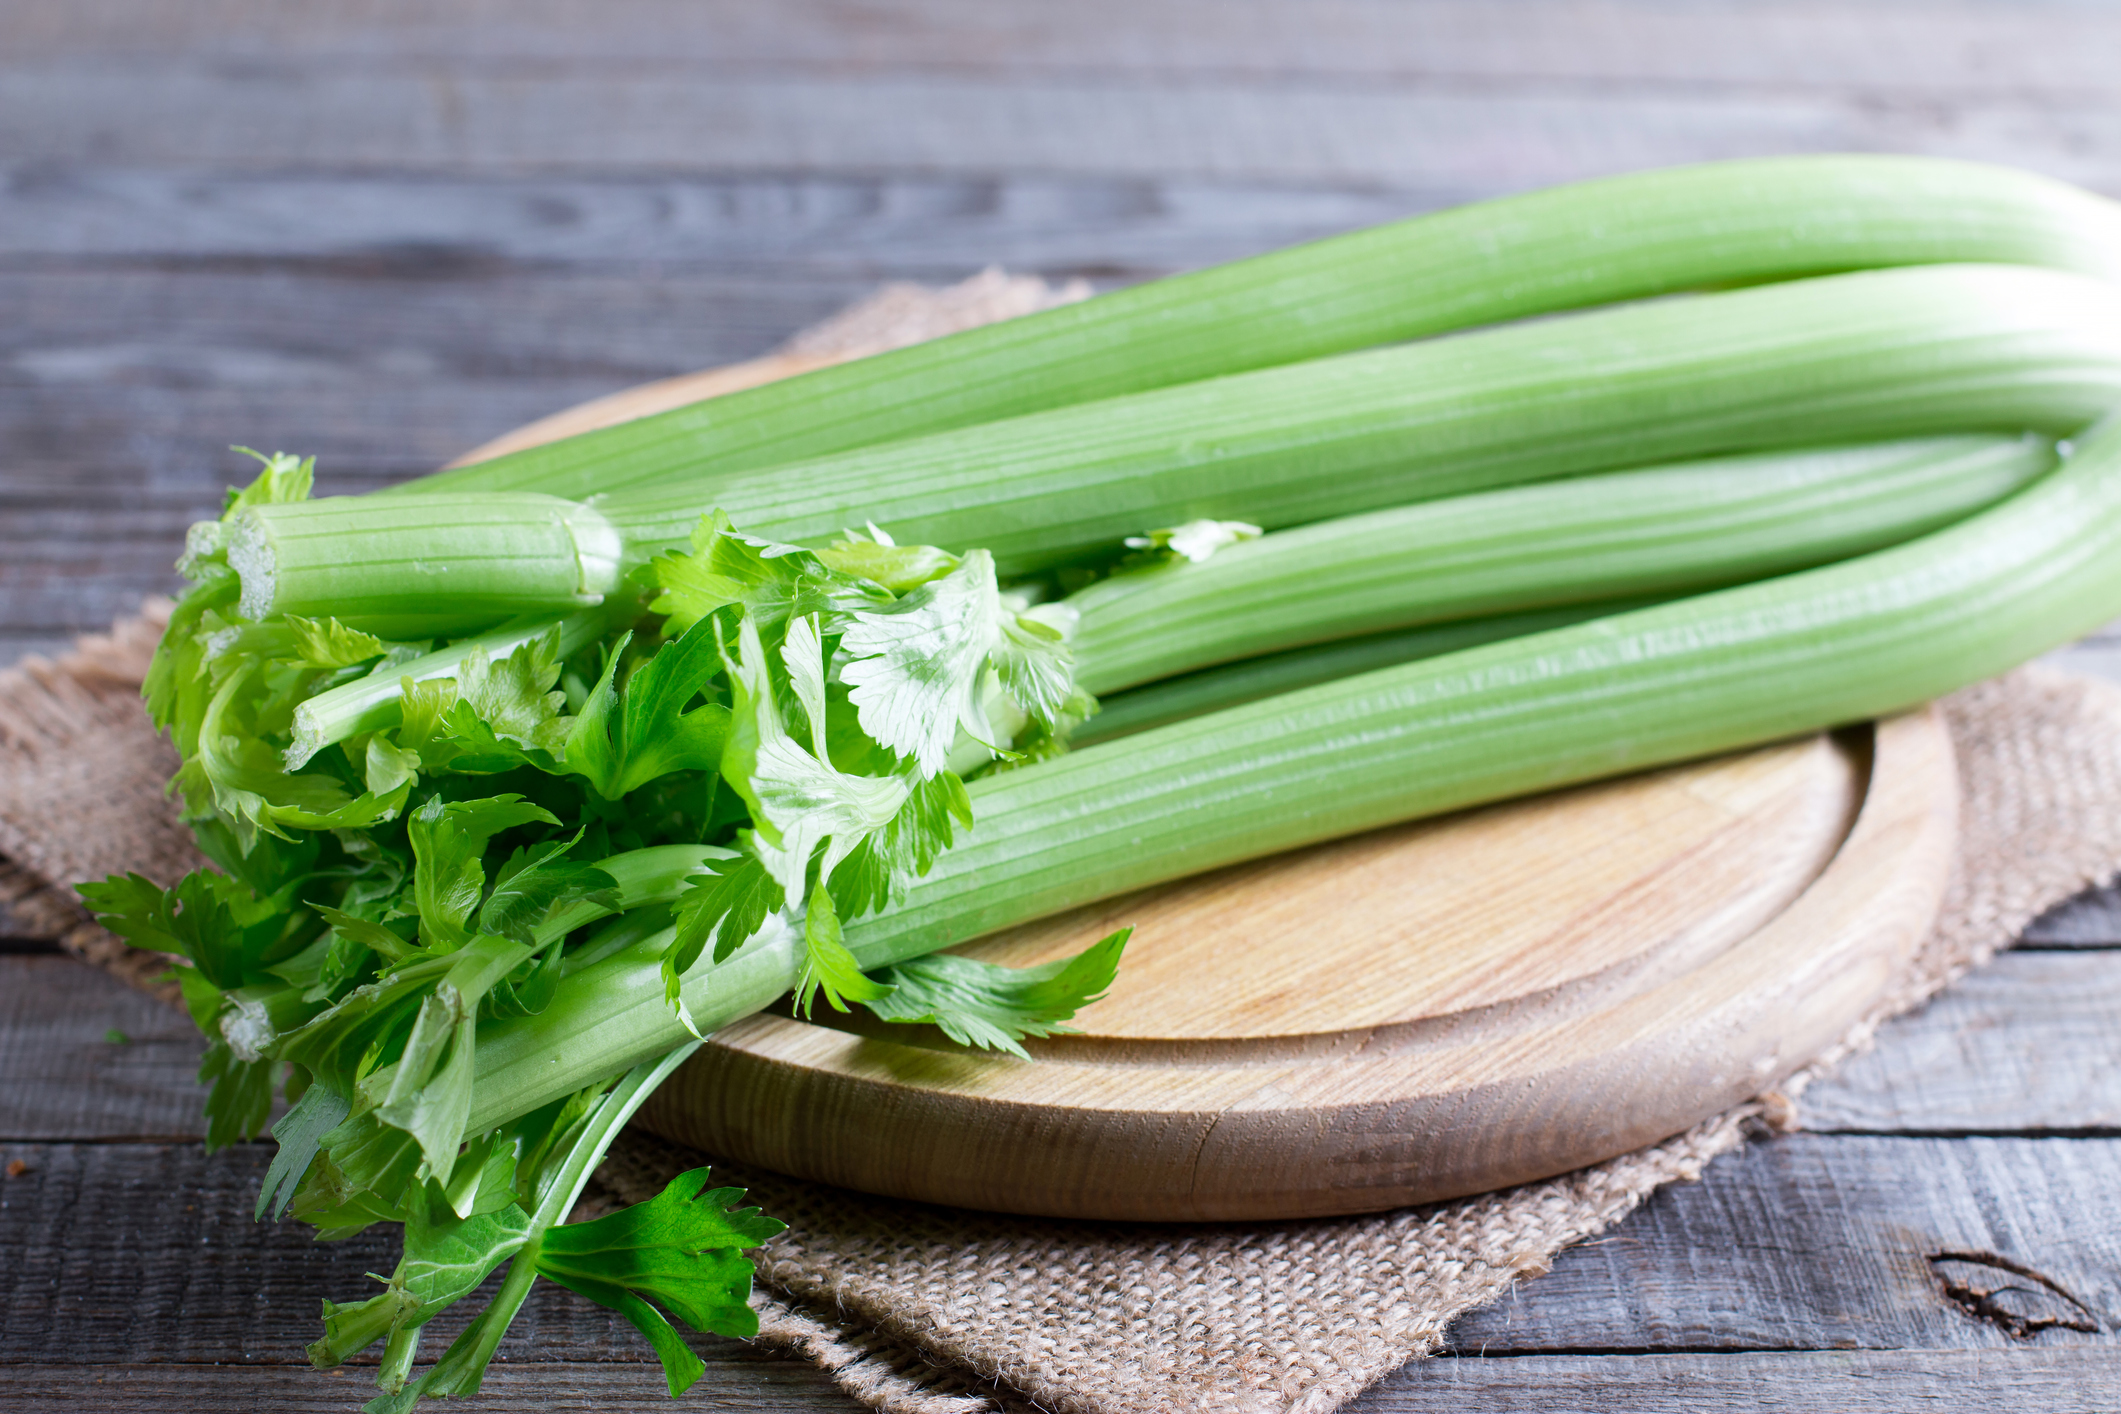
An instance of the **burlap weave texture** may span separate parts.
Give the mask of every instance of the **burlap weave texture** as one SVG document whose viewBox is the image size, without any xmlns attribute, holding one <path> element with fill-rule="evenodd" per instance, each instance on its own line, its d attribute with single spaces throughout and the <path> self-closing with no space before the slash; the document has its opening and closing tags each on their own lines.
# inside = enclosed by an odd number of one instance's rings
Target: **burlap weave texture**
<svg viewBox="0 0 2121 1414">
<path fill-rule="evenodd" d="M 1025 1406 L 1090 1414 L 1265 1410 L 1324 1414 L 1406 1360 L 1434 1351 L 1451 1319 L 1545 1269 L 1562 1248 L 1611 1226 L 1663 1183 L 1697 1176 L 1711 1158 L 1738 1145 L 1756 1115 L 1784 1124 L 1808 1076 L 1865 1040 L 1878 1021 L 1917 1004 L 2012 940 L 2040 911 L 2121 869 L 2121 689 L 2032 667 L 1946 700 L 1964 789 L 1960 857 L 1940 921 L 1899 984 L 1836 1051 L 1775 1095 L 1711 1119 L 1682 1136 L 1569 1176 L 1437 1207 L 1355 1218 L 1254 1225 L 1146 1226 L 1077 1223 L 966 1213 L 858 1195 L 729 1165 L 719 1171 L 793 1226 L 761 1255 L 763 1338 L 819 1363 L 866 1405 L 906 1414 L 952 1414 Z M 161 790 L 175 759 L 148 726 L 136 695 L 160 620 L 150 613 L 82 643 L 57 664 L 31 660 L 0 676 L 0 905 L 140 985 L 161 963 L 130 953 L 85 919 L 68 885 L 130 868 L 165 882 L 199 862 Z M 701 1157 L 629 1134 L 599 1176 L 597 1202 L 637 1201 Z"/>
</svg>

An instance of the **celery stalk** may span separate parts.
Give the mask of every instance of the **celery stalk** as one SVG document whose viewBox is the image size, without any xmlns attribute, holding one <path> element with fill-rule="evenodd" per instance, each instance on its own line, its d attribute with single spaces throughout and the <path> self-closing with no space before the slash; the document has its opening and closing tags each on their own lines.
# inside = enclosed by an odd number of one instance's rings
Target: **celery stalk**
<svg viewBox="0 0 2121 1414">
<path fill-rule="evenodd" d="M 2032 430 L 2067 436 L 2121 398 L 2121 288 L 2080 276 L 2007 266 L 1943 266 L 1853 274 L 1616 309 L 1250 373 L 729 477 L 711 471 L 643 493 L 599 498 L 593 509 L 622 535 L 627 563 L 682 545 L 703 512 L 718 508 L 745 532 L 795 544 L 825 542 L 847 526 L 874 521 L 904 542 L 990 550 L 1001 574 L 1021 574 L 1114 550 L 1126 536 L 1200 517 L 1248 521 L 1271 529 L 1469 491 L 1727 451 L 1959 431 Z M 411 501 L 341 498 L 254 506 L 242 514 L 246 581 L 267 585 L 248 601 L 281 613 L 331 613 L 331 603 L 293 597 L 299 584 L 328 583 L 372 612 L 385 612 L 404 579 L 390 551 Z M 524 524 L 550 521 L 550 501 L 513 496 L 435 502 L 436 534 L 483 567 L 500 567 Z M 518 608 L 543 584 L 579 582 L 573 567 L 521 564 Z M 404 610 L 436 611 L 435 594 L 407 593 Z"/>
<path fill-rule="evenodd" d="M 1960 262 L 2026 263 L 2108 277 L 2121 275 L 2121 208 L 2086 192 L 2020 171 L 1932 159 L 1863 155 L 1790 157 L 1702 165 L 1605 179 L 1440 212 L 1101 296 L 1093 300 L 820 371 L 409 483 L 399 493 L 533 490 L 572 498 L 643 487 L 702 468 L 718 476 L 1095 400 L 1540 314 L 1662 294 L 1886 266 Z"/>
<path fill-rule="evenodd" d="M 1187 670 L 1334 638 L 1586 600 L 1671 594 L 1756 579 L 1873 550 L 1951 523 L 2019 489 L 2055 465 L 2045 439 L 1967 436 L 1886 443 L 1809 452 L 1757 454 L 1468 495 L 1306 525 L 1220 550 L 1202 564 L 1178 563 L 1106 579 L 1073 596 L 1078 683 L 1099 696 Z"/>
<path fill-rule="evenodd" d="M 847 926 L 846 945 L 872 969 L 1100 898 L 1383 825 L 1889 714 L 2003 670 L 2121 614 L 2121 421 L 2088 434 L 2063 467 L 1983 513 L 1907 543 L 1837 564 L 1363 674 L 1166 726 L 971 784 L 978 823 L 893 910 Z M 592 1078 L 632 1066 L 688 1038 L 663 997 L 657 950 L 651 942 L 583 970 L 576 989 L 541 1016 L 482 1027 L 472 1124 L 497 1124 Z M 718 966 L 705 958 L 683 979 L 694 1012 L 721 1024 L 780 995 L 795 972 L 795 933 L 766 931 Z"/>
</svg>

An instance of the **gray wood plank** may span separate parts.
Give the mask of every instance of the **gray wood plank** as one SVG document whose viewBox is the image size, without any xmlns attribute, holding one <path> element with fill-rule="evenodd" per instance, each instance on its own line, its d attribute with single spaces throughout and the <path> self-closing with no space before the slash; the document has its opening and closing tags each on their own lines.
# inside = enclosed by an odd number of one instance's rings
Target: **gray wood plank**
<svg viewBox="0 0 2121 1414">
<path fill-rule="evenodd" d="M 65 955 L 0 956 L 0 1141 L 69 1140 L 197 1139 L 203 1136 L 201 1109 L 205 1092 L 193 1078 L 205 1044 L 187 1016 Z"/>
<path fill-rule="evenodd" d="M 592 267 L 653 280 L 675 272 L 944 281 L 993 263 L 1019 272 L 1132 278 L 1231 259 L 1468 200 L 1489 188 L 1331 188 L 1140 178 L 1043 178 L 1032 176 L 701 175 L 640 178 L 600 173 L 589 178 L 417 177 L 364 173 L 182 173 L 152 168 L 23 164 L 0 189 L 0 267 L 72 269 L 88 261 L 148 262 L 167 272 L 278 268 L 309 273 L 489 281 L 515 264 Z"/>
<path fill-rule="evenodd" d="M 1842 1352 L 1794 1354 L 1662 1354 L 1636 1357 L 1548 1356 L 1479 1359 L 1450 1358 L 1410 1364 L 1346 1407 L 1348 1414 L 1461 1414 L 1470 1407 L 1488 1414 L 1695 1414 L 1768 1408 L 1829 1408 L 1849 1414 L 1901 1414 L 1918 1408 L 2004 1414 L 2086 1410 L 2121 1401 L 2121 1367 L 2107 1352 L 2016 1350 L 1969 1352 Z M 38 1410 L 80 1406 L 113 1411 L 162 1411 L 174 1406 L 204 1414 L 250 1414 L 258 1408 L 343 1414 L 367 1391 L 356 1370 L 335 1376 L 277 1367 L 158 1364 L 81 1367 L 30 1365 L 0 1367 L 0 1409 Z M 641 1414 L 673 1408 L 636 1368 L 589 1364 L 497 1364 L 490 1368 L 476 1407 L 502 1414 L 530 1411 L 593 1414 Z M 791 1361 L 713 1362 L 686 1399 L 699 1408 L 769 1411 L 850 1408 L 820 1373 Z"/>
<path fill-rule="evenodd" d="M 500 1359 L 490 1367 L 472 1409 L 501 1414 L 667 1414 L 671 1411 L 850 1411 L 859 1408 L 814 1367 L 763 1352 L 707 1355 L 707 1371 L 679 1404 L 667 1398 L 660 1372 L 640 1365 L 548 1362 L 511 1365 Z M 364 1370 L 343 1368 L 330 1373 L 276 1366 L 221 1364 L 112 1364 L 92 1367 L 39 1365 L 0 1366 L 0 1410 L 91 1409 L 119 1414 L 159 1414 L 174 1408 L 201 1414 L 257 1414 L 257 1410 L 349 1414 L 374 1393 Z"/>
<path fill-rule="evenodd" d="M 2121 1233 L 2088 1215 L 2110 1212 L 2121 1199 L 2121 1140 L 1892 1138 L 1801 1134 L 1756 1144 L 1714 1163 L 1701 1183 L 1667 1187 L 1613 1232 L 1563 1253 L 1550 1273 L 1455 1323 L 1449 1341 L 1462 1354 L 1585 1351 L 2013 1348 L 2025 1338 L 2016 1321 L 2042 1346 L 2092 1344 L 2112 1349 L 2121 1302 Z"/>
<path fill-rule="evenodd" d="M 0 476 L 0 634 L 47 642 L 132 612 L 142 595 L 176 587 L 172 566 L 189 522 L 218 509 L 223 488 L 252 474 L 231 443 L 317 455 L 322 492 L 356 492 L 427 470 L 494 435 L 567 405 L 650 379 L 754 356 L 869 290 L 869 281 L 515 274 L 482 281 L 129 271 L 0 272 L 0 445 L 9 451 Z"/>
<path fill-rule="evenodd" d="M 2121 1358 L 2110 1350 L 2016 1350 L 1972 1351 L 1874 1351 L 1716 1354 L 1664 1353 L 1634 1356 L 1559 1355 L 1507 1358 L 1449 1358 L 1410 1364 L 1346 1407 L 1349 1414 L 1461 1414 L 1469 1409 L 1489 1414 L 1690 1414 L 1768 1409 L 1831 1410 L 1841 1414 L 1904 1414 L 1916 1410 L 1966 1411 L 1970 1414 L 2026 1414 L 2111 1408 L 2121 1401 Z"/>
<path fill-rule="evenodd" d="M 2121 1132 L 2121 951 L 2030 951 L 2006 953 L 1912 1015 L 1887 1023 L 1874 1050 L 1849 1060 L 1834 1076 L 1809 1088 L 1799 1105 L 1800 1120 L 1807 1132 L 1976 1133 Z"/>
<path fill-rule="evenodd" d="M 73 634 L 64 632 L 0 630 L 0 669 L 9 666 L 34 653 L 48 658 L 64 653 L 73 641 Z M 25 931 L 10 932 L 0 927 L 0 936 L 33 936 Z M 0 904 L 0 916 L 4 916 L 5 906 Z"/>
<path fill-rule="evenodd" d="M 1657 0 L 1516 0 L 1505 8 L 1475 0 L 1320 0 L 1299 6 L 1268 0 L 1074 0 L 1060 24 L 1050 6 L 989 0 L 897 0 L 885 6 L 834 0 L 781 0 L 770 7 L 727 0 L 672 6 L 649 0 L 607 0 L 595 6 L 479 0 L 439 7 L 401 0 L 352 7 L 262 0 L 169 6 L 149 0 L 18 0 L 11 14 L 11 46 L 34 62 L 131 55 L 155 59 L 248 59 L 255 65 L 317 56 L 373 64 L 509 63 L 769 65 L 836 72 L 876 68 L 1034 73 L 1059 71 L 1190 76 L 1237 73 L 1261 79 L 1345 78 L 1564 79 L 1705 87 L 1716 85 L 1856 86 L 1897 93 L 2072 93 L 2106 88 L 2121 27 L 2110 8 L 2088 4 L 1918 3 L 1914 0 L 1786 0 L 1738 5 L 1661 3 Z"/>
<path fill-rule="evenodd" d="M 743 66 L 706 72 L 683 65 L 545 66 L 508 72 L 472 65 L 416 72 L 289 57 L 258 65 L 15 61 L 0 69 L 0 150 L 45 161 L 246 170 L 304 166 L 430 172 L 731 172 L 1064 173 L 1508 190 L 1674 163 L 1791 152 L 1884 150 L 2009 162 L 2104 190 L 2121 190 L 2121 108 L 2106 90 L 2087 91 L 2064 104 L 2011 95 L 1941 95 L 1919 103 L 1864 102 L 1842 91 L 1539 86 L 1474 91 L 1442 79 L 1287 86 L 1265 101 L 1257 83 L 1211 75 L 1181 84 L 1084 76 L 852 70 L 827 76 Z"/>
<path fill-rule="evenodd" d="M 377 1289 L 368 1272 L 388 1272 L 396 1259 L 396 1239 L 379 1231 L 328 1244 L 313 1242 L 299 1223 L 254 1224 L 251 1209 L 271 1152 L 270 1144 L 242 1145 L 208 1157 L 198 1145 L 0 1143 L 0 1164 L 20 1162 L 26 1169 L 0 1182 L 0 1365 L 29 1361 L 78 1364 L 215 1362 L 302 1365 L 304 1346 L 317 1337 L 318 1298 L 361 1299 Z M 501 1348 L 510 1362 L 647 1361 L 653 1357 L 622 1317 L 543 1282 Z M 483 1304 L 473 1299 L 438 1318 L 429 1338 L 438 1351 Z M 736 1343 L 704 1338 L 697 1348 L 724 1358 L 741 1349 Z"/>
<path fill-rule="evenodd" d="M 2121 1146 L 2109 1141 L 1942 1141 L 1807 1137 L 1779 1141 L 1717 1164 L 1703 1184 L 1668 1190 L 1609 1236 L 1564 1254 L 1553 1272 L 1456 1326 L 1452 1345 L 1468 1357 L 1604 1351 L 1863 1349 L 1951 1351 L 2094 1348 L 2114 1356 L 2115 1236 L 2081 1215 L 2111 1210 L 2121 1166 Z M 298 1363 L 318 1294 L 356 1296 L 391 1258 L 388 1242 L 364 1236 L 336 1245 L 306 1243 L 295 1228 L 252 1225 L 247 1205 L 267 1158 L 263 1146 L 243 1146 L 208 1159 L 194 1145 L 0 1145 L 0 1163 L 20 1159 L 26 1170 L 0 1184 L 0 1363 Z M 621 1319 L 557 1290 L 540 1295 L 503 1349 L 512 1362 L 635 1361 L 643 1355 Z"/>
<path fill-rule="evenodd" d="M 2121 887 L 2106 885 L 2083 893 L 2050 911 L 2028 927 L 2020 946 L 2043 948 L 2121 948 Z"/>
</svg>

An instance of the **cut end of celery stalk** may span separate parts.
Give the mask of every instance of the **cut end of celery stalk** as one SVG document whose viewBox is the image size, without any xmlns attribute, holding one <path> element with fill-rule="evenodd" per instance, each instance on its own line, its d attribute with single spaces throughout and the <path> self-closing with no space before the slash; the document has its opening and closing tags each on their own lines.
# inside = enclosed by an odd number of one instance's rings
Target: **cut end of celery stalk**
<svg viewBox="0 0 2121 1414">
<path fill-rule="evenodd" d="M 630 565 L 626 538 L 596 508 L 546 495 L 428 496 L 417 502 L 351 497 L 250 506 L 227 529 L 228 557 L 241 582 L 240 614 L 254 621 L 285 614 L 335 619 L 353 626 L 432 620 L 441 605 L 455 622 L 435 625 L 437 632 L 470 632 L 517 614 L 596 605 L 619 588 Z"/>
</svg>

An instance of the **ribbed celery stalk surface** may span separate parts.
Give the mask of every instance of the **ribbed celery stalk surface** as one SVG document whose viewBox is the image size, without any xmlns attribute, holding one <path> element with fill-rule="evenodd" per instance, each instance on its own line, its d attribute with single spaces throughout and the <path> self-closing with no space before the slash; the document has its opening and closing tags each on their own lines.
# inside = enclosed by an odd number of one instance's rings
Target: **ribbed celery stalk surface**
<svg viewBox="0 0 2121 1414">
<path fill-rule="evenodd" d="M 410 483 L 397 491 L 532 490 L 575 498 L 651 485 L 674 473 L 741 471 L 1078 403 L 1556 311 L 1689 290 L 1897 265 L 1979 262 L 2037 265 L 2101 276 L 2121 274 L 2121 208 L 2073 187 L 2010 169 L 1921 158 L 1855 155 L 1728 162 L 1621 176 L 1447 210 L 1109 294 L 1089 301 L 824 370 Z"/>
<path fill-rule="evenodd" d="M 848 927 L 847 945 L 871 969 L 1114 894 L 1380 826 L 1894 713 L 1993 674 L 2121 615 L 2121 424 L 2088 435 L 2063 467 L 1993 508 L 1915 541 L 1837 564 L 1360 675 L 1089 747 L 1038 768 L 973 783 L 976 826 L 895 909 Z M 475 1122 L 497 1123 L 567 1088 L 686 1040 L 665 1002 L 652 946 L 598 963 L 544 1015 L 482 1032 Z M 787 987 L 794 962 L 771 947 L 697 969 L 684 984 L 699 1016 L 730 1020 L 768 1004 Z"/>
<path fill-rule="evenodd" d="M 243 572 L 243 613 L 332 614 L 354 621 L 449 610 L 456 578 L 475 579 L 466 618 L 581 604 L 617 590 L 625 567 L 682 544 L 704 510 L 718 509 L 755 535 L 804 545 L 872 521 L 904 542 L 989 550 L 1002 574 L 1024 574 L 1098 554 L 1149 528 L 1209 516 L 1275 528 L 1504 485 L 1735 450 L 1960 431 L 2031 430 L 2064 436 L 2121 399 L 2121 287 L 2082 276 L 2021 267 L 1953 265 L 1858 273 L 1600 311 L 1200 382 L 737 475 L 670 479 L 652 491 L 602 496 L 589 506 L 533 495 L 336 498 L 252 508 L 234 528 L 232 560 Z M 552 548 L 538 557 L 513 554 L 535 528 Z"/>
</svg>

